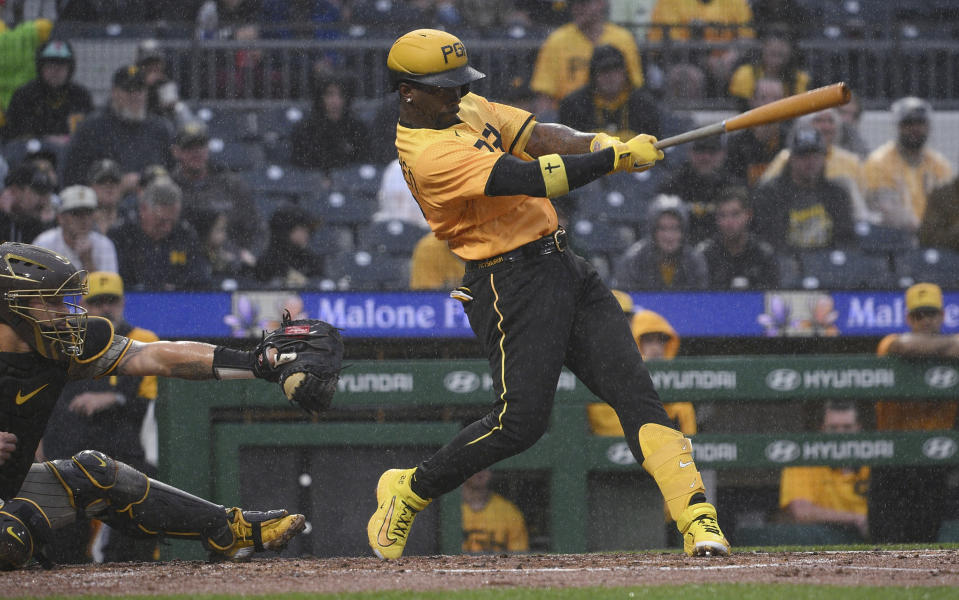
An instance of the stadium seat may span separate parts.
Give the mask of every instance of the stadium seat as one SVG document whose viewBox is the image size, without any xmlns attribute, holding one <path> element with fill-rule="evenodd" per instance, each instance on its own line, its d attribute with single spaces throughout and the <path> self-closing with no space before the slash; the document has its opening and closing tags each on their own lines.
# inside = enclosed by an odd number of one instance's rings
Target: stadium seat
<svg viewBox="0 0 959 600">
<path fill-rule="evenodd" d="M 264 162 L 264 152 L 262 146 L 257 142 L 250 142 L 226 140 L 216 137 L 212 137 L 209 142 L 210 158 L 213 162 L 219 163 L 233 171 L 251 171 L 260 168 Z"/>
<path fill-rule="evenodd" d="M 870 224 L 866 222 L 860 222 L 856 224 L 855 230 L 859 245 L 862 250 L 873 253 L 896 253 L 918 247 L 918 243 L 915 235 L 902 229 Z"/>
<path fill-rule="evenodd" d="M 258 138 L 257 127 L 257 114 L 255 110 L 209 106 L 200 106 L 195 109 L 196 116 L 205 123 L 211 138 L 218 138 L 228 141 L 254 140 Z"/>
<path fill-rule="evenodd" d="M 316 196 L 325 188 L 326 177 L 320 172 L 272 164 L 268 166 L 244 172 L 243 174 L 254 192 L 269 196 L 283 196 L 290 200 L 311 199 Z"/>
<path fill-rule="evenodd" d="M 358 234 L 357 243 L 358 248 L 369 251 L 399 255 L 409 258 L 412 254 L 414 247 L 427 232 L 427 230 L 398 220 L 389 220 L 371 223 L 360 227 Z"/>
<path fill-rule="evenodd" d="M 857 249 L 839 250 L 824 249 L 803 251 L 798 254 L 803 274 L 802 287 L 808 289 L 893 289 L 898 285 L 890 267 L 888 257 L 882 254 L 868 254 Z"/>
<path fill-rule="evenodd" d="M 259 137 L 266 142 L 274 142 L 278 140 L 285 140 L 289 138 L 292 131 L 296 124 L 306 117 L 306 110 L 298 106 L 282 106 L 280 107 L 262 109 L 256 113 L 256 130 Z"/>
<path fill-rule="evenodd" d="M 938 284 L 942 287 L 952 289 L 959 288 L 959 253 L 943 248 L 917 248 L 893 255 L 895 272 L 900 287 L 907 287 L 917 282 L 929 282 Z"/>
<path fill-rule="evenodd" d="M 783 253 L 777 253 L 777 258 L 779 269 L 779 289 L 800 289 L 802 286 L 802 270 L 798 259 L 791 254 Z"/>
<path fill-rule="evenodd" d="M 361 196 L 365 199 L 371 199 L 375 200 L 381 183 L 381 168 L 371 164 L 357 164 L 349 166 L 331 170 L 329 174 L 331 182 L 331 190 L 340 192 L 350 197 Z"/>
<path fill-rule="evenodd" d="M 376 210 L 376 201 L 360 196 L 348 196 L 339 191 L 332 191 L 327 194 L 323 194 L 311 202 L 311 208 L 325 223 L 337 225 L 346 225 L 355 227 L 369 222 L 371 216 Z"/>
<path fill-rule="evenodd" d="M 595 220 L 579 219 L 572 223 L 569 233 L 571 246 L 585 253 L 587 257 L 597 254 L 609 256 L 622 253 L 632 241 L 631 236 L 624 232 L 622 226 L 608 222 Z"/>
<path fill-rule="evenodd" d="M 377 291 L 407 289 L 409 281 L 409 258 L 393 256 L 386 254 L 372 253 L 360 250 L 336 255 L 329 258 L 326 263 L 326 276 L 336 282 L 337 289 Z"/>
</svg>

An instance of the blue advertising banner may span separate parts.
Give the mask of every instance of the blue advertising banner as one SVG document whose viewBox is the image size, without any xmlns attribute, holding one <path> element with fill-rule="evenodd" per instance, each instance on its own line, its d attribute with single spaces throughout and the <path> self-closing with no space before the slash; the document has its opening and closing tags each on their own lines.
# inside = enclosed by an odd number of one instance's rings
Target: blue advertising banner
<svg viewBox="0 0 959 600">
<path fill-rule="evenodd" d="M 460 338 L 473 336 L 460 302 L 441 292 L 404 292 L 386 293 L 336 292 L 243 291 L 237 292 L 188 293 L 184 292 L 128 293 L 125 312 L 129 322 L 153 330 L 164 339 L 200 337 L 259 337 L 262 330 L 275 328 L 286 309 L 296 318 L 320 318 L 343 329 L 344 336 L 358 338 Z M 760 337 L 877 336 L 906 330 L 904 297 L 901 291 L 855 292 L 799 291 L 769 292 L 711 292 L 631 293 L 637 310 L 648 309 L 664 315 L 682 337 Z M 944 333 L 959 333 L 959 292 L 944 293 Z"/>
</svg>

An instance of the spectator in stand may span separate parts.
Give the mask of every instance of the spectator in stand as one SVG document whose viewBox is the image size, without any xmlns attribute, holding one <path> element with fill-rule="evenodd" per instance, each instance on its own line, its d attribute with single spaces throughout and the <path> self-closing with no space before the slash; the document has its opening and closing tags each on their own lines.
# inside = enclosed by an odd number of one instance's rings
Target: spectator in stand
<svg viewBox="0 0 959 600">
<path fill-rule="evenodd" d="M 866 204 L 862 191 L 864 185 L 863 164 L 857 155 L 835 144 L 841 125 L 841 118 L 837 109 L 831 108 L 795 119 L 793 130 L 811 126 L 819 132 L 827 148 L 825 167 L 825 177 L 845 187 L 850 197 L 853 207 L 855 220 L 873 223 L 879 222 L 879 215 L 870 210 Z M 779 152 L 769 164 L 760 179 L 759 184 L 765 183 L 780 175 L 789 158 L 790 150 L 786 148 Z"/>
<path fill-rule="evenodd" d="M 99 450 L 154 478 L 158 473 L 155 461 L 151 463 L 141 438 L 141 430 L 157 427 L 150 408 L 158 396 L 157 376 L 139 376 L 121 375 L 69 382 L 63 390 L 44 433 L 43 452 L 46 458 L 64 458 L 87 449 Z M 90 523 L 82 523 L 55 531 L 57 562 L 89 562 L 88 545 L 102 546 L 103 562 L 152 561 L 157 547 L 156 539 L 131 537 L 102 525 L 94 537 L 105 538 L 100 544 L 90 540 Z M 125 303 L 122 278 L 114 272 L 95 271 L 88 274 L 89 292 L 80 300 L 89 315 L 107 318 L 112 322 L 115 333 L 137 341 L 149 343 L 159 340 L 154 332 L 129 324 L 124 317 Z"/>
<path fill-rule="evenodd" d="M 641 310 L 635 313 L 633 300 L 628 294 L 618 290 L 612 290 L 629 323 L 632 335 L 645 361 L 656 360 L 671 360 L 677 356 L 680 345 L 679 335 L 667 320 L 659 314 L 650 310 Z M 601 436 L 620 437 L 624 435 L 622 426 L 614 410 L 607 403 L 594 402 L 587 405 L 587 413 L 592 433 Z M 693 435 L 698 432 L 694 407 L 690 402 L 663 403 L 667 414 L 676 429 L 687 435 Z"/>
<path fill-rule="evenodd" d="M 744 187 L 730 186 L 722 191 L 716 203 L 715 214 L 717 232 L 710 238 L 700 243 L 698 249 L 703 255 L 708 266 L 710 289 L 775 289 L 779 284 L 779 264 L 773 247 L 768 243 L 757 238 L 750 230 L 752 215 L 748 191 Z"/>
<path fill-rule="evenodd" d="M 954 175 L 953 168 L 945 157 L 934 149 L 927 147 L 932 111 L 930 104 L 924 100 L 914 97 L 904 97 L 893 103 L 891 110 L 898 129 L 897 139 L 888 141 L 872 152 L 865 161 L 864 171 L 866 200 L 870 208 L 880 213 L 881 224 L 915 233 L 925 213 L 927 196 L 932 190 L 948 182 Z"/>
<path fill-rule="evenodd" d="M 85 115 L 93 111 L 92 97 L 85 87 L 72 81 L 76 66 L 75 54 L 68 41 L 62 40 L 50 40 L 37 52 L 36 65 L 37 77 L 15 91 L 6 110 L 6 125 L 0 128 L 0 136 L 7 141 L 24 137 L 47 138 L 53 143 L 64 144 Z"/>
<path fill-rule="evenodd" d="M 410 281 L 409 286 L 411 290 L 447 290 L 456 288 L 461 284 L 465 268 L 464 262 L 450 250 L 446 242 L 437 238 L 431 230 L 421 238 L 414 248 L 410 263 Z"/>
<path fill-rule="evenodd" d="M 718 135 L 697 140 L 691 144 L 687 159 L 665 178 L 658 188 L 659 193 L 678 196 L 689 209 L 689 225 L 687 235 L 688 242 L 694 245 L 716 234 L 716 223 L 714 213 L 716 209 L 716 199 L 722 195 L 724 189 L 730 186 L 744 184 L 730 174 L 725 167 L 726 150 L 723 138 Z"/>
<path fill-rule="evenodd" d="M 590 59 L 596 46 L 609 45 L 616 47 L 624 56 L 632 86 L 639 89 L 644 83 L 640 55 L 634 38 L 628 30 L 607 21 L 607 0 L 571 0 L 569 4 L 572 21 L 552 32 L 540 47 L 530 82 L 530 88 L 539 95 L 536 114 L 541 122 L 545 115 L 555 114 L 559 102 L 568 95 L 588 83 Z"/>
<path fill-rule="evenodd" d="M 211 267 L 211 285 L 216 288 L 229 289 L 235 286 L 254 283 L 253 270 L 256 264 L 254 257 L 235 244 L 229 234 L 229 214 L 220 212 L 207 211 L 195 214 L 192 223 L 196 230 L 206 257 Z"/>
<path fill-rule="evenodd" d="M 132 191 L 137 185 L 140 171 L 148 165 L 157 164 L 168 166 L 172 164 L 170 149 L 172 138 L 172 128 L 165 120 L 147 113 L 147 92 L 143 70 L 135 65 L 126 65 L 116 70 L 113 75 L 110 102 L 106 109 L 85 119 L 70 140 L 64 171 L 64 182 L 68 185 L 83 182 L 88 174 L 93 163 L 103 158 L 111 158 L 119 164 L 124 173 L 121 185 L 124 193 Z"/>
<path fill-rule="evenodd" d="M 54 251 L 67 258 L 79 269 L 90 271 L 99 271 L 118 272 L 118 263 L 116 250 L 112 241 L 101 233 L 95 230 L 95 219 L 94 214 L 97 207 L 97 196 L 94 190 L 86 186 L 76 185 L 64 189 L 60 194 L 60 203 L 57 209 L 57 218 L 58 226 L 47 230 L 36 237 L 31 243 Z"/>
<path fill-rule="evenodd" d="M 843 148 L 852 152 L 863 160 L 869 155 L 869 149 L 859 130 L 862 111 L 862 106 L 858 94 L 852 91 L 850 99 L 846 104 L 840 106 L 835 109 L 839 112 L 841 119 L 841 129 L 836 143 Z"/>
<path fill-rule="evenodd" d="M 116 246 L 120 265 L 119 273 L 128 286 L 139 289 L 172 290 L 205 288 L 209 283 L 210 269 L 194 228 L 181 219 L 182 203 L 182 192 L 173 180 L 162 175 L 151 182 L 139 197 L 137 205 L 137 222 L 129 223 L 111 231 L 110 236 Z"/>
<path fill-rule="evenodd" d="M 462 501 L 461 509 L 463 538 L 462 551 L 471 554 L 508 552 L 513 553 L 527 552 L 529 548 L 528 534 L 524 516 L 516 505 L 501 495 L 493 492 L 490 486 L 493 474 L 488 468 L 475 473 L 461 485 Z"/>
<path fill-rule="evenodd" d="M 959 176 L 946 184 L 937 188 L 929 195 L 925 212 L 918 231 L 919 244 L 923 247 L 929 247 L 944 248 L 959 252 Z"/>
<path fill-rule="evenodd" d="M 728 141 L 726 167 L 732 175 L 744 181 L 751 187 L 757 185 L 764 171 L 779 151 L 784 148 L 787 137 L 787 125 L 780 123 L 774 123 L 749 128 L 733 134 Z M 772 78 L 763 78 L 757 81 L 754 95 L 749 108 L 754 108 L 784 98 L 784 87 L 780 80 Z"/>
<path fill-rule="evenodd" d="M 386 166 L 382 174 L 380 187 L 377 193 L 378 203 L 378 209 L 372 216 L 372 221 L 377 222 L 381 221 L 398 220 L 406 224 L 423 229 L 424 233 L 430 230 L 421 209 L 410 192 L 398 159 L 395 159 Z"/>
<path fill-rule="evenodd" d="M 369 137 L 366 125 L 351 114 L 355 81 L 345 77 L 325 77 L 316 81 L 313 89 L 311 110 L 309 115 L 295 126 L 291 134 L 292 160 L 296 166 L 327 171 L 365 161 Z"/>
<path fill-rule="evenodd" d="M 753 208 L 755 212 L 755 229 L 758 235 L 779 251 L 842 247 L 855 242 L 853 211 L 848 193 L 844 187 L 827 179 L 824 170 L 827 147 L 818 131 L 808 126 L 794 131 L 788 162 L 783 173 L 754 191 Z"/>
<path fill-rule="evenodd" d="M 779 507 L 789 521 L 802 524 L 824 524 L 853 529 L 866 541 L 869 536 L 867 490 L 870 486 L 870 466 L 831 467 L 827 466 L 786 467 L 781 474 Z M 850 402 L 838 402 L 830 401 L 825 404 L 820 432 L 832 434 L 853 434 L 862 430 L 856 405 Z"/>
<path fill-rule="evenodd" d="M 934 466 L 923 467 L 909 466 L 905 467 L 873 467 L 869 496 L 869 508 L 871 540 L 876 543 L 935 542 L 947 506 L 951 503 L 948 484 L 953 468 Z M 959 359 L 959 335 L 942 334 L 945 315 L 941 287 L 924 281 L 908 288 L 905 293 L 907 333 L 889 334 L 880 341 L 877 350 L 879 356 L 896 356 L 908 358 L 936 358 Z M 942 431 L 956 429 L 959 406 L 956 402 L 928 401 L 917 402 L 881 401 L 876 404 L 876 429 L 882 431 Z"/>
<path fill-rule="evenodd" d="M 563 98 L 559 104 L 559 122 L 581 131 L 602 132 L 626 140 L 644 132 L 659 137 L 661 133 L 658 109 L 653 98 L 643 89 L 634 87 L 630 80 L 625 58 L 618 49 L 610 45 L 602 45 L 595 48 L 589 64 L 589 80 L 584 86 Z"/>
<path fill-rule="evenodd" d="M 228 216 L 230 240 L 240 255 L 241 262 L 252 266 L 266 247 L 268 235 L 267 225 L 257 208 L 250 186 L 238 175 L 210 160 L 208 131 L 202 122 L 189 122 L 180 127 L 174 139 L 172 150 L 175 162 L 175 166 L 170 175 L 180 188 L 183 195 L 183 219 L 199 230 L 197 221 L 206 217 L 207 213 L 221 213 Z"/>
<path fill-rule="evenodd" d="M 695 290 L 708 288 L 705 258 L 692 246 L 686 242 L 686 232 L 688 225 L 688 209 L 679 197 L 659 194 L 650 205 L 649 234 L 636 242 L 614 263 L 613 276 L 613 287 L 628 290 Z"/>
<path fill-rule="evenodd" d="M 13 29 L 7 30 L 5 26 L 0 29 L 0 55 L 3 59 L 0 63 L 0 128 L 5 124 L 4 115 L 13 94 L 20 87 L 36 77 L 36 50 L 49 40 L 53 25 L 53 21 L 42 18 L 21 23 Z"/>
<path fill-rule="evenodd" d="M 143 70 L 145 82 L 147 87 L 147 113 L 167 119 L 176 128 L 188 122 L 196 120 L 188 106 L 180 99 L 178 85 L 168 77 L 166 59 L 157 40 L 152 38 L 144 40 L 138 45 L 136 57 L 136 65 Z"/>
<path fill-rule="evenodd" d="M 750 109 L 750 100 L 754 95 L 757 82 L 764 78 L 773 78 L 782 81 L 785 95 L 791 95 L 808 91 L 810 84 L 810 75 L 800 67 L 800 58 L 795 48 L 795 35 L 790 25 L 785 23 L 775 23 L 764 28 L 760 35 L 760 45 L 758 50 L 742 64 L 735 68 L 729 80 L 728 94 L 739 101 L 741 110 Z"/>
<path fill-rule="evenodd" d="M 268 247 L 258 262 L 256 268 L 256 276 L 259 281 L 272 287 L 303 288 L 308 286 L 323 275 L 325 271 L 323 258 L 310 249 L 310 238 L 317 225 L 316 219 L 305 209 L 293 204 L 287 204 L 276 208 L 270 219 L 270 239 Z"/>
<path fill-rule="evenodd" d="M 56 189 L 54 181 L 48 173 L 31 162 L 24 162 L 9 171 L 4 181 L 5 187 L 4 194 L 9 205 L 0 214 L 0 240 L 28 243 L 49 227 L 50 223 L 44 221 L 42 217 L 51 204 L 51 197 Z"/>
<path fill-rule="evenodd" d="M 739 52 L 731 47 L 719 48 L 698 52 L 692 52 L 682 47 L 684 41 L 711 42 L 728 42 L 739 39 L 752 39 L 756 35 L 751 26 L 753 18 L 748 0 L 656 0 L 651 17 L 651 26 L 646 37 L 647 41 L 657 43 L 668 38 L 674 42 L 680 42 L 677 46 L 690 57 L 688 62 L 678 64 L 695 66 L 703 72 L 707 81 L 707 95 L 718 96 L 724 90 L 733 66 L 739 58 Z"/>
<path fill-rule="evenodd" d="M 96 193 L 97 201 L 97 207 L 94 214 L 95 228 L 101 233 L 106 234 L 112 229 L 132 220 L 133 216 L 120 209 L 120 203 L 122 199 L 121 190 L 122 172 L 118 164 L 111 159 L 101 159 L 92 165 L 87 181 L 89 186 Z"/>
</svg>

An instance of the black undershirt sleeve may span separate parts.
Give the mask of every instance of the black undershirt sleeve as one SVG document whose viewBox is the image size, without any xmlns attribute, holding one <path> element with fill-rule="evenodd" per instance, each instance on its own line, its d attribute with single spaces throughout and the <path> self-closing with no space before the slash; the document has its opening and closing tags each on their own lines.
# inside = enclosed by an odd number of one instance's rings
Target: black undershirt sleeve
<svg viewBox="0 0 959 600">
<path fill-rule="evenodd" d="M 525 161 L 505 153 L 496 163 L 490 173 L 485 190 L 486 196 L 502 196 L 523 195 L 542 197 L 546 195 L 546 188 L 538 161 Z M 572 190 L 587 184 L 608 173 L 613 162 L 613 148 L 607 148 L 601 151 L 581 154 L 560 156 L 565 165 L 569 189 Z"/>
</svg>

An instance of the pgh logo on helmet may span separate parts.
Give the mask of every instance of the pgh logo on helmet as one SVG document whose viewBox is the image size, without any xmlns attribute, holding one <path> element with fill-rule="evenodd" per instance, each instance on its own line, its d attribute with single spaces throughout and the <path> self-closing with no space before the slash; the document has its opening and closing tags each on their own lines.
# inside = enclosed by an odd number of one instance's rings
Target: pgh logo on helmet
<svg viewBox="0 0 959 600">
<path fill-rule="evenodd" d="M 467 85 L 472 82 L 484 78 L 485 74 L 469 66 L 467 50 L 460 39 L 450 33 L 433 29 L 418 29 L 405 34 L 396 40 L 390 50 L 387 61 L 392 89 L 396 90 L 401 82 L 409 82 L 438 87 L 455 87 Z"/>
</svg>

